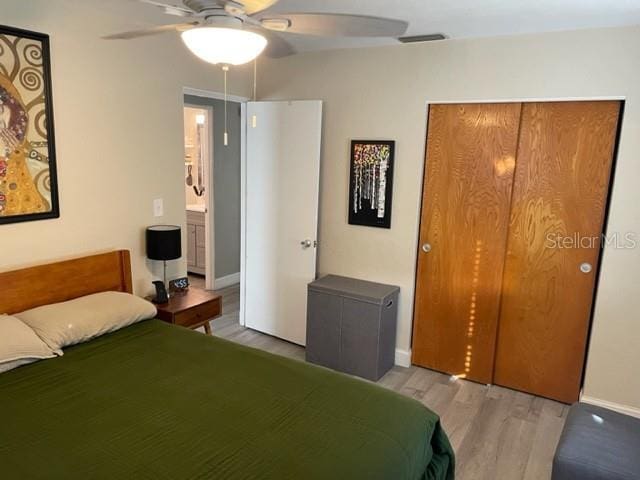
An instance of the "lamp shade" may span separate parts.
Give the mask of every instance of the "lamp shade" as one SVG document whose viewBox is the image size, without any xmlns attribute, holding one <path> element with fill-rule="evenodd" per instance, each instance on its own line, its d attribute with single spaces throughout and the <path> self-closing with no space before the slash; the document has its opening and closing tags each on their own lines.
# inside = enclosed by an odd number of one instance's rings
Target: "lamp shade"
<svg viewBox="0 0 640 480">
<path fill-rule="evenodd" d="M 208 26 L 189 29 L 183 32 L 181 36 L 183 41 L 190 51 L 203 60 L 209 63 L 216 64 L 239 65 L 252 61 L 263 51 L 267 44 L 267 40 L 261 35 L 245 30 L 230 28 Z"/>
<path fill-rule="evenodd" d="M 146 228 L 146 245 L 147 257 L 152 260 L 160 260 L 164 261 L 177 259 L 181 257 L 181 230 L 179 226 L 161 225 L 155 225 Z"/>
</svg>

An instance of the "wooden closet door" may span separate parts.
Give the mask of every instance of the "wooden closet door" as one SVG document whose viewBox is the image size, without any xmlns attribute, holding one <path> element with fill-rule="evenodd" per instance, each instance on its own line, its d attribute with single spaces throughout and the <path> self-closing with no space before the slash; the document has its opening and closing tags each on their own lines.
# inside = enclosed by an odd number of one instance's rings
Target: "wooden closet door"
<svg viewBox="0 0 640 480">
<path fill-rule="evenodd" d="M 491 383 L 493 370 L 496 332 L 509 216 L 509 211 L 521 105 L 513 104 L 478 104 L 434 105 L 430 107 L 416 284 L 412 360 L 415 364 L 485 383 Z M 432 248 L 428 253 L 422 249 L 426 243 Z"/>
<path fill-rule="evenodd" d="M 494 380 L 497 384 L 569 403 L 578 400 L 600 248 L 600 242 L 615 145 L 620 107 L 619 102 L 557 102 L 524 104 L 523 108 L 512 204 L 508 247 L 505 267 Z M 568 242 L 558 249 L 558 237 L 587 239 L 587 243 L 573 249 Z M 584 263 L 591 265 L 592 271 L 583 274 L 580 267 Z"/>
</svg>

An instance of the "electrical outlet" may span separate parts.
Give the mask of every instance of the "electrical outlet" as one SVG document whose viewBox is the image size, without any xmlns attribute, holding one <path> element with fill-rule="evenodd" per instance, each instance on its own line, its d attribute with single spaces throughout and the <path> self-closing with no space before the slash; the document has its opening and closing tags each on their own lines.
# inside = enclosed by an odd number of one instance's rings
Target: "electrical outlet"
<svg viewBox="0 0 640 480">
<path fill-rule="evenodd" d="M 164 215 L 163 200 L 164 199 L 155 199 L 153 202 L 153 212 L 155 217 L 161 217 Z"/>
</svg>

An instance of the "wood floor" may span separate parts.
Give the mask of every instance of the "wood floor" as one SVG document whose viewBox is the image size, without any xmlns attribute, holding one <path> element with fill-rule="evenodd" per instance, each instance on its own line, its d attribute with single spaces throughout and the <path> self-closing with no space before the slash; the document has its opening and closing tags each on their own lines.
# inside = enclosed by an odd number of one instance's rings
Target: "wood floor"
<svg viewBox="0 0 640 480">
<path fill-rule="evenodd" d="M 449 437 L 456 453 L 457 470 L 456 480 L 546 480 L 550 478 L 552 458 L 567 414 L 568 406 L 553 401 L 495 386 L 486 386 L 463 380 L 451 380 L 449 376 L 418 367 L 413 366 L 409 368 L 395 367 L 377 383 L 382 386 L 416 399 L 441 416 L 443 426 Z M 277 354 L 303 360 L 305 351 L 302 347 L 262 334 L 239 325 L 239 288 L 235 286 L 219 291 L 223 296 L 223 316 L 211 322 L 214 335 Z M 192 284 L 200 286 L 201 279 L 193 278 Z"/>
</svg>

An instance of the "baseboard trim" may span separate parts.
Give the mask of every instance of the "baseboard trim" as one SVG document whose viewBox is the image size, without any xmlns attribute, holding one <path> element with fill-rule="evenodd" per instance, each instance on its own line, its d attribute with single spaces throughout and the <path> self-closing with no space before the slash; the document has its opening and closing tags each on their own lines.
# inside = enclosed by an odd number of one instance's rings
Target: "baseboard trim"
<svg viewBox="0 0 640 480">
<path fill-rule="evenodd" d="M 397 349 L 395 351 L 395 364 L 398 366 L 405 367 L 407 368 L 411 366 L 411 352 L 407 350 Z"/>
<path fill-rule="evenodd" d="M 241 277 L 240 271 L 236 273 L 232 274 L 222 277 L 214 279 L 214 289 L 220 289 L 224 288 L 240 283 Z"/>
<path fill-rule="evenodd" d="M 620 413 L 638 418 L 640 418 L 640 409 L 633 407 L 604 400 L 593 397 L 582 395 L 580 399 L 581 402 L 584 403 L 601 407 L 609 409 Z"/>
</svg>

